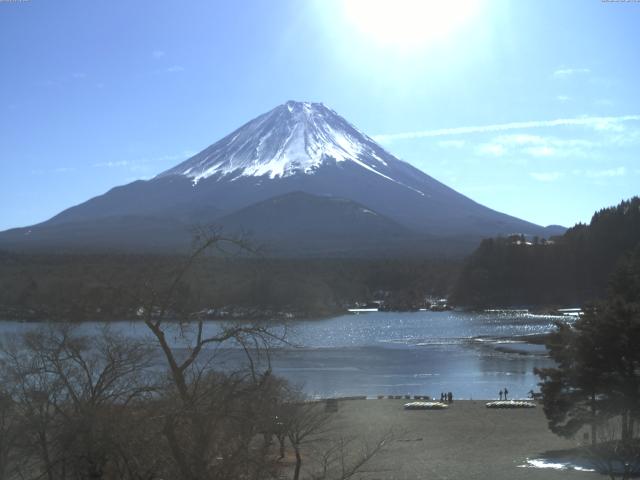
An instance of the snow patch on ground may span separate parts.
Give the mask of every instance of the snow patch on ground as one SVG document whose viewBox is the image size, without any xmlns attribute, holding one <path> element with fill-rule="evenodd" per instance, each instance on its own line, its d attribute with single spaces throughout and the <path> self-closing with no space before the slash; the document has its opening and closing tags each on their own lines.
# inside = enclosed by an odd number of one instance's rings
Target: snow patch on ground
<svg viewBox="0 0 640 480">
<path fill-rule="evenodd" d="M 574 465 L 569 462 L 554 462 L 549 460 L 543 459 L 527 459 L 526 463 L 518 466 L 524 468 L 537 468 L 542 469 L 565 470 L 571 470 L 585 472 L 594 472 L 597 470 L 590 468 L 582 467 L 578 465 Z"/>
</svg>

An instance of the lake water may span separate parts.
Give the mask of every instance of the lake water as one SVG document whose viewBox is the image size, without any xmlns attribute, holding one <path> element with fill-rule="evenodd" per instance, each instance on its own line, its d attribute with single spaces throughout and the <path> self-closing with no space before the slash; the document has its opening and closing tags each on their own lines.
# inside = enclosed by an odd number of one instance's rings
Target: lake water
<svg viewBox="0 0 640 480">
<path fill-rule="evenodd" d="M 550 332 L 559 316 L 534 315 L 520 311 L 500 311 L 477 313 L 449 311 L 445 312 L 414 312 L 408 313 L 378 312 L 355 315 L 345 315 L 323 320 L 295 322 L 286 327 L 289 344 L 274 349 L 271 358 L 273 371 L 301 386 L 309 395 L 322 397 L 360 395 L 438 395 L 444 391 L 450 391 L 459 399 L 481 399 L 496 398 L 500 389 L 507 387 L 512 398 L 525 397 L 530 389 L 537 390 L 537 378 L 533 373 L 533 368 L 553 365 L 545 355 L 544 347 L 525 343 L 522 338 L 528 335 Z M 127 335 L 141 337 L 148 335 L 143 323 L 117 322 L 110 327 Z M 34 324 L 6 321 L 0 323 L 2 337 L 38 327 Z M 89 322 L 79 328 L 86 333 L 96 331 L 102 324 Z M 234 363 L 240 356 L 229 348 L 226 362 Z M 220 322 L 207 322 L 207 330 L 212 331 L 220 328 Z M 176 334 L 175 343 L 180 344 L 180 338 Z"/>
<path fill-rule="evenodd" d="M 501 388 L 508 387 L 512 397 L 525 397 L 530 389 L 537 390 L 537 378 L 533 373 L 533 368 L 553 365 L 551 360 L 546 357 L 544 347 L 524 343 L 522 336 L 551 332 L 558 317 L 532 315 L 525 312 L 503 312 L 473 313 L 453 312 L 419 312 L 405 313 L 383 312 L 341 316 L 323 321 L 303 322 L 294 327 L 289 337 L 302 347 L 279 350 L 273 358 L 275 369 L 293 381 L 302 384 L 308 393 L 321 396 L 402 394 L 439 396 L 441 392 L 453 391 L 455 398 L 495 398 Z"/>
</svg>

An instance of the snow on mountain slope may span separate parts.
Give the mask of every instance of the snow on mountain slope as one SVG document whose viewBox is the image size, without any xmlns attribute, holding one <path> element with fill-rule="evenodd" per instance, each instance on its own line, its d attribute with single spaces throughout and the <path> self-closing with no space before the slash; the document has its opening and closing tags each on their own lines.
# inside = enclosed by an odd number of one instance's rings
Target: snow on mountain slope
<svg viewBox="0 0 640 480">
<path fill-rule="evenodd" d="M 157 176 L 182 175 L 191 178 L 195 184 L 204 179 L 215 176 L 232 180 L 242 177 L 258 177 L 267 176 L 271 179 L 287 177 L 298 174 L 313 174 L 326 162 L 351 162 L 390 181 L 401 184 L 421 194 L 419 190 L 411 187 L 394 178 L 389 163 L 401 162 L 378 146 L 375 142 L 321 103 L 297 102 L 289 101 L 249 122 L 216 143 L 177 166 Z"/>
</svg>

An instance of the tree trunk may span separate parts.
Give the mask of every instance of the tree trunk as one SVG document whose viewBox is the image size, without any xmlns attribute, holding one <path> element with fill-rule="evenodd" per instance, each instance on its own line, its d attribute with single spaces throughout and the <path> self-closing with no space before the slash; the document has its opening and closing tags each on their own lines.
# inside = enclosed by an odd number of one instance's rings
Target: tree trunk
<svg viewBox="0 0 640 480">
<path fill-rule="evenodd" d="M 295 454 L 296 458 L 296 462 L 294 476 L 293 480 L 299 480 L 300 471 L 301 469 L 302 460 L 299 448 L 296 446 L 294 446 Z"/>
<path fill-rule="evenodd" d="M 41 431 L 38 436 L 42 450 L 42 455 L 45 467 L 48 480 L 54 480 L 53 466 L 50 458 L 46 433 Z"/>
<path fill-rule="evenodd" d="M 592 417 L 591 426 L 591 443 L 592 447 L 595 447 L 597 442 L 596 441 L 597 430 L 596 421 L 596 404 L 595 393 L 592 393 L 591 402 L 591 413 Z"/>
<path fill-rule="evenodd" d="M 188 480 L 195 479 L 193 473 L 181 447 L 181 445 L 175 430 L 174 419 L 168 416 L 165 419 L 165 424 L 163 428 L 163 433 L 169 446 L 173 459 L 176 463 L 181 474 L 184 479 Z"/>
<path fill-rule="evenodd" d="M 621 432 L 621 440 L 624 448 L 628 447 L 631 437 L 629 427 L 629 415 L 627 411 L 623 411 L 621 415 L 621 425 L 622 423 Z"/>
</svg>

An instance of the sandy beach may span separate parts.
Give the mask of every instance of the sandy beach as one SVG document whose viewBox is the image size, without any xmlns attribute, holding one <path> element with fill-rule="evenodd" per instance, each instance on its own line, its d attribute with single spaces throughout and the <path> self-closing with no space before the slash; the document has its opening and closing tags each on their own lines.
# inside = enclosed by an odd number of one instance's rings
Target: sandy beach
<svg viewBox="0 0 640 480">
<path fill-rule="evenodd" d="M 485 401 L 455 401 L 447 410 L 435 411 L 405 411 L 402 406 L 408 400 L 371 399 L 341 401 L 334 419 L 337 435 L 354 435 L 372 442 L 391 429 L 396 432 L 395 438 L 365 466 L 363 474 L 355 478 L 372 480 L 377 479 L 411 480 L 416 479 L 489 479 L 495 480 L 530 479 L 581 479 L 588 480 L 602 477 L 596 473 L 525 467 L 528 459 L 539 458 L 544 451 L 571 448 L 577 445 L 576 440 L 565 440 L 549 432 L 541 406 L 531 409 L 496 410 L 486 408 Z"/>
</svg>

